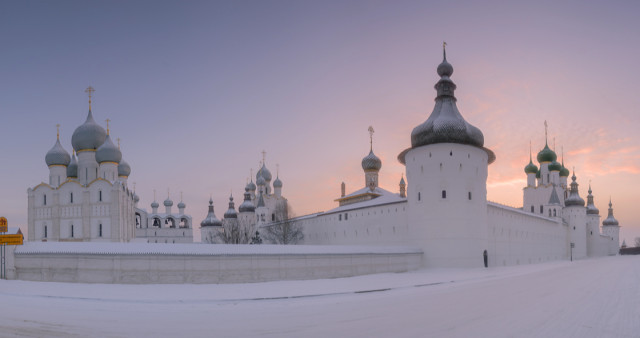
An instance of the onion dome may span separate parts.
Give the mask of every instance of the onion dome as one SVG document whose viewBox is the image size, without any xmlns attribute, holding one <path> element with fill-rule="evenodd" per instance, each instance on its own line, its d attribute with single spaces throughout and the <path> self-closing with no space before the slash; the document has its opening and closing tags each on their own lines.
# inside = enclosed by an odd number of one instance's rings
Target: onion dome
<svg viewBox="0 0 640 338">
<path fill-rule="evenodd" d="M 68 166 L 70 162 L 70 156 L 66 150 L 62 146 L 58 137 L 55 144 L 47 153 L 45 157 L 45 161 L 48 166 L 57 165 Z"/>
<path fill-rule="evenodd" d="M 257 175 L 263 176 L 265 181 L 270 182 L 272 178 L 272 175 L 268 169 L 267 169 L 265 164 L 263 162 L 263 164 Z M 256 179 L 258 179 L 257 176 Z"/>
<path fill-rule="evenodd" d="M 603 226 L 619 226 L 619 223 L 615 218 L 613 214 L 613 210 L 611 201 L 610 199 L 608 212 L 608 216 L 603 222 Z"/>
<path fill-rule="evenodd" d="M 458 109 L 456 105 L 456 100 L 454 93 L 457 85 L 449 78 L 453 72 L 453 67 L 446 61 L 446 53 L 443 52 L 443 62 L 438 66 L 437 71 L 441 79 L 436 83 L 435 87 L 437 94 L 435 106 L 430 116 L 425 122 L 414 128 L 411 134 L 411 143 L 413 148 L 431 144 L 444 143 L 452 143 L 465 144 L 482 148 L 484 144 L 484 137 L 482 133 L 479 129 L 465 121 Z M 490 162 L 492 162 L 494 156 L 492 152 L 490 154 Z"/>
<path fill-rule="evenodd" d="M 108 162 L 119 163 L 122 158 L 122 153 L 118 148 L 112 141 L 110 135 L 107 134 L 106 138 L 103 144 L 97 149 L 95 157 L 97 162 L 100 163 Z"/>
<path fill-rule="evenodd" d="M 565 201 L 565 206 L 579 206 L 584 207 L 585 203 L 584 199 L 583 199 L 579 196 L 578 189 L 578 185 L 576 181 L 576 180 L 575 172 L 572 176 L 572 181 L 571 185 L 570 194 Z"/>
<path fill-rule="evenodd" d="M 255 189 L 257 188 L 255 183 L 252 180 L 246 185 L 245 190 L 253 191 L 257 190 Z"/>
<path fill-rule="evenodd" d="M 596 215 L 600 214 L 599 213 L 599 209 L 594 205 L 594 201 L 592 193 L 591 187 L 589 184 L 589 187 L 587 199 L 587 214 Z"/>
<path fill-rule="evenodd" d="M 151 207 L 154 209 L 157 209 L 159 207 L 159 203 L 158 205 L 157 201 L 155 201 L 151 203 Z"/>
<path fill-rule="evenodd" d="M 263 176 L 259 176 L 256 183 L 257 183 L 258 186 L 262 186 L 266 185 L 266 182 L 264 177 Z"/>
<path fill-rule="evenodd" d="M 118 166 L 118 176 L 122 176 L 127 177 L 130 175 L 131 171 L 131 169 L 128 163 L 123 159 L 122 158 Z"/>
<path fill-rule="evenodd" d="M 278 176 L 277 176 L 273 184 L 273 187 L 276 188 L 282 188 L 283 185 L 281 180 L 280 180 Z"/>
<path fill-rule="evenodd" d="M 209 204 L 208 213 L 205 219 L 200 223 L 201 227 L 216 226 L 222 226 L 222 224 L 220 220 L 215 216 L 214 210 L 213 203 L 212 199 L 210 199 Z"/>
<path fill-rule="evenodd" d="M 72 145 L 76 152 L 84 150 L 96 150 L 105 142 L 106 136 L 106 131 L 94 121 L 91 110 L 90 109 L 85 123 L 78 127 L 74 132 L 72 136 Z"/>
<path fill-rule="evenodd" d="M 525 166 L 524 170 L 526 174 L 538 174 L 538 167 L 533 163 L 531 159 L 530 160 L 529 164 Z"/>
<path fill-rule="evenodd" d="M 557 160 L 557 156 L 555 152 L 548 147 L 548 144 L 545 144 L 545 147 L 538 153 L 537 158 L 538 162 L 540 163 L 549 162 L 553 162 Z"/>
<path fill-rule="evenodd" d="M 163 203 L 165 207 L 169 207 L 173 206 L 173 201 L 169 198 L 171 197 L 167 197 L 167 198 Z"/>
<path fill-rule="evenodd" d="M 569 177 L 570 172 L 569 171 L 565 166 L 564 168 L 564 164 L 562 164 L 562 168 L 560 170 L 559 176 L 562 177 Z"/>
<path fill-rule="evenodd" d="M 374 154 L 372 150 L 371 150 L 369 154 L 362 159 L 362 166 L 363 170 L 368 171 L 378 171 L 381 169 L 382 163 L 381 165 L 381 160 Z"/>
<path fill-rule="evenodd" d="M 179 209 L 183 209 L 186 208 L 186 204 L 185 203 L 181 201 L 182 202 L 179 202 L 177 206 Z"/>
<path fill-rule="evenodd" d="M 77 174 L 78 168 L 77 160 L 75 154 L 75 152 L 72 152 L 71 160 L 68 166 L 67 167 L 67 177 L 70 178 L 77 178 Z"/>
<path fill-rule="evenodd" d="M 548 167 L 549 171 L 560 171 L 562 169 L 562 165 L 558 162 L 554 160 L 554 161 L 551 162 Z"/>
<path fill-rule="evenodd" d="M 251 200 L 251 195 L 248 188 L 245 188 L 244 199 L 243 203 L 239 206 L 239 212 L 255 212 L 255 207 L 252 201 Z"/>
<path fill-rule="evenodd" d="M 138 195 L 134 193 L 134 194 L 133 198 L 135 203 L 138 203 L 140 199 Z"/>
<path fill-rule="evenodd" d="M 229 199 L 229 206 L 228 210 L 224 213 L 224 218 L 226 219 L 233 218 L 237 218 L 237 212 L 236 212 L 233 200 L 233 196 L 230 196 Z"/>
</svg>

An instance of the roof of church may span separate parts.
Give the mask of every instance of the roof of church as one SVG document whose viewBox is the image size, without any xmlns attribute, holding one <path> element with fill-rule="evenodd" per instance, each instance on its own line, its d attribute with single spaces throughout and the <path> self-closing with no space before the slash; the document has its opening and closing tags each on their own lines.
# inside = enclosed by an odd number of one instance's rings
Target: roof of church
<svg viewBox="0 0 640 338">
<path fill-rule="evenodd" d="M 325 213 L 343 212 L 343 211 L 388 204 L 406 202 L 406 198 L 399 197 L 399 194 L 388 191 L 379 187 L 374 188 L 373 192 L 369 187 L 365 187 L 341 198 L 337 200 L 337 201 L 364 195 L 369 194 L 374 194 L 378 196 L 366 201 L 352 203 L 347 205 L 340 206 L 325 212 Z"/>
</svg>

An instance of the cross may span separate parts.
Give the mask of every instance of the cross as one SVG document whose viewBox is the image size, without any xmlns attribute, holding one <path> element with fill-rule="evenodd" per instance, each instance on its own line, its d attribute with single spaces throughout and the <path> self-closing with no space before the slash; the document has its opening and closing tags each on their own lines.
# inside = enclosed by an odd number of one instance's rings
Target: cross
<svg viewBox="0 0 640 338">
<path fill-rule="evenodd" d="M 373 127 L 371 126 L 370 125 L 368 129 L 370 136 L 370 148 L 371 146 L 370 150 L 372 151 L 372 138 L 374 131 Z"/>
<path fill-rule="evenodd" d="M 111 120 L 109 119 L 104 120 L 106 121 L 107 127 L 107 135 L 109 135 L 109 123 Z"/>
<path fill-rule="evenodd" d="M 117 139 L 118 149 L 120 149 L 120 140 L 122 139 L 118 138 Z"/>
<path fill-rule="evenodd" d="M 446 48 L 445 48 L 447 44 L 444 40 L 443 43 L 443 59 L 446 60 Z"/>
<path fill-rule="evenodd" d="M 277 177 L 279 177 L 279 164 L 276 164 L 277 173 Z"/>
<path fill-rule="evenodd" d="M 266 151 L 264 150 L 262 151 L 263 159 L 263 165 L 265 162 Z"/>
<path fill-rule="evenodd" d="M 92 87 L 90 86 L 86 88 L 85 93 L 87 93 L 89 98 L 89 108 L 91 111 L 91 100 L 93 92 L 95 92 L 95 89 Z"/>
<path fill-rule="evenodd" d="M 171 189 L 167 188 L 167 195 L 168 197 L 167 198 L 171 197 L 170 196 L 170 190 Z"/>
<path fill-rule="evenodd" d="M 57 132 L 57 138 L 59 141 L 59 130 L 60 124 L 56 124 Z"/>
<path fill-rule="evenodd" d="M 181 202 L 183 199 L 183 193 L 181 190 L 180 194 L 181 198 Z"/>
</svg>

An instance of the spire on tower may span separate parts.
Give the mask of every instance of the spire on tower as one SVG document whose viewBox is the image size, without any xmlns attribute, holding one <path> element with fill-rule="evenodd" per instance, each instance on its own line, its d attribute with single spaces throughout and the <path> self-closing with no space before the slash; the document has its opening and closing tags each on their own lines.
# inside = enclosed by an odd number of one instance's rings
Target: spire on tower
<svg viewBox="0 0 640 338">
<path fill-rule="evenodd" d="M 107 118 L 105 121 L 106 121 L 107 128 L 106 129 L 106 134 L 109 135 L 110 135 L 110 132 L 109 123 L 111 120 Z"/>
<path fill-rule="evenodd" d="M 60 124 L 56 124 L 57 132 L 57 138 L 59 141 L 59 130 Z"/>
<path fill-rule="evenodd" d="M 374 131 L 373 127 L 371 126 L 370 125 L 368 129 L 370 136 L 370 151 L 372 151 L 372 139 Z"/>
<path fill-rule="evenodd" d="M 446 45 L 447 45 L 446 41 L 443 41 L 443 60 L 446 60 Z"/>
</svg>

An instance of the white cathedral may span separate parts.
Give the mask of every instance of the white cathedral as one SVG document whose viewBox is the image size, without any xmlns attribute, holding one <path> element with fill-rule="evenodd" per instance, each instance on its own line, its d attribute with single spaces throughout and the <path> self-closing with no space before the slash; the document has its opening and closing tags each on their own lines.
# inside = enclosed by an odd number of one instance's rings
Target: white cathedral
<svg viewBox="0 0 640 338">
<path fill-rule="evenodd" d="M 413 129 L 411 136 L 411 147 L 400 153 L 398 159 L 406 168 L 407 182 L 401 177 L 398 193 L 385 190 L 378 186 L 378 174 L 382 166 L 381 160 L 373 153 L 372 145 L 368 155 L 361 160 L 365 178 L 364 187 L 350 194 L 345 194 L 344 182 L 338 207 L 328 211 L 296 218 L 291 221 L 304 228 L 306 244 L 412 245 L 423 249 L 426 267 L 468 267 L 528 264 L 546 261 L 618 254 L 619 247 L 619 227 L 610 202 L 608 217 L 600 224 L 599 210 L 595 207 L 590 187 L 586 206 L 579 194 L 575 173 L 569 186 L 567 182 L 569 171 L 557 159 L 557 154 L 546 145 L 537 155 L 539 168 L 531 160 L 525 168 L 527 183 L 524 192 L 522 208 L 515 208 L 488 201 L 486 186 L 488 167 L 496 158 L 492 151 L 484 147 L 484 136 L 480 130 L 466 121 L 458 110 L 454 93 L 456 86 L 451 79 L 453 68 L 447 61 L 445 52 L 444 59 L 437 69 L 440 79 L 435 86 L 437 93 L 434 109 L 427 120 Z"/>
<path fill-rule="evenodd" d="M 171 213 L 172 202 L 169 197 L 164 202 L 166 213 L 159 213 L 155 200 L 150 213 L 137 207 L 139 197 L 128 187 L 128 178 L 131 172 L 131 167 L 122 157 L 120 146 L 113 143 L 108 125 L 106 130 L 95 122 L 91 108 L 91 96 L 94 91 L 90 86 L 86 91 L 89 95 L 89 111 L 85 122 L 74 130 L 71 141 L 73 150 L 71 155 L 65 150 L 60 141 L 59 130 L 55 145 L 46 153 L 45 162 L 49 169 L 48 183 L 43 182 L 28 190 L 28 241 L 97 242 L 130 242 L 136 238 L 147 242 L 178 243 L 193 242 L 191 216 L 184 214 L 185 204 L 180 201 L 178 213 Z"/>
</svg>

